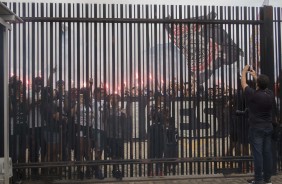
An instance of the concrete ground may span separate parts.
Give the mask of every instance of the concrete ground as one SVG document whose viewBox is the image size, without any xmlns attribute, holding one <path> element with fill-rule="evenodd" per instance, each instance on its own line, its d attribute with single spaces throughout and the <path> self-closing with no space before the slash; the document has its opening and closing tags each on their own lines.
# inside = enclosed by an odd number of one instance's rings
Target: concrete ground
<svg viewBox="0 0 282 184">
<path fill-rule="evenodd" d="M 213 175 L 203 176 L 205 175 L 197 176 L 166 176 L 162 177 L 132 178 L 125 178 L 121 181 L 111 178 L 107 178 L 103 180 L 89 179 L 91 180 L 63 180 L 43 181 L 26 181 L 21 184 L 95 184 L 106 184 L 114 183 L 117 184 L 242 184 L 247 183 L 247 179 L 250 179 L 254 176 L 250 174 L 237 174 L 225 175 L 219 174 L 217 175 Z M 272 177 L 272 183 L 275 184 L 282 184 L 282 173 L 278 173 L 278 174 Z"/>
</svg>

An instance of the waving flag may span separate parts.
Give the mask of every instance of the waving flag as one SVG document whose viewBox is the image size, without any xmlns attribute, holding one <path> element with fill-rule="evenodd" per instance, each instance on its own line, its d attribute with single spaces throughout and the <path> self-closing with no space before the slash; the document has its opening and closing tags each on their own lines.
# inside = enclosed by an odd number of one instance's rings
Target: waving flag
<svg viewBox="0 0 282 184">
<path fill-rule="evenodd" d="M 174 24 L 173 27 L 169 24 L 166 25 L 166 29 L 175 46 L 183 52 L 184 56 L 187 64 L 188 64 L 192 74 L 192 76 L 196 78 L 197 70 L 199 73 L 199 78 L 195 79 L 199 82 L 200 85 L 210 78 L 212 74 L 212 71 L 217 69 L 224 65 L 229 65 L 237 61 L 243 54 L 242 50 L 234 42 L 231 37 L 223 28 L 222 24 L 197 24 L 193 23 L 191 24 L 182 24 L 181 26 L 178 24 Z M 198 19 L 205 20 L 213 20 L 217 17 L 216 13 L 212 12 L 206 16 L 198 17 Z"/>
</svg>

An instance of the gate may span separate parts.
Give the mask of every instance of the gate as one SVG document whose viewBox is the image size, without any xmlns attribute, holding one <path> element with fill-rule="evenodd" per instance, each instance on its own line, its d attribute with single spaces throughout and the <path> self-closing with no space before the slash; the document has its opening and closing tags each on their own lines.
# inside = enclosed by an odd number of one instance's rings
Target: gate
<svg viewBox="0 0 282 184">
<path fill-rule="evenodd" d="M 235 172 L 240 173 L 253 172 L 253 164 L 247 138 L 247 115 L 238 111 L 244 111 L 246 107 L 240 86 L 240 74 L 244 64 L 249 64 L 259 73 L 264 73 L 270 76 L 273 88 L 281 83 L 281 52 L 281 8 L 266 7 L 227 7 L 147 5 L 69 4 L 29 3 L 7 3 L 8 7 L 23 19 L 25 23 L 13 26 L 9 38 L 10 78 L 9 82 L 10 104 L 10 152 L 13 162 L 15 180 L 23 178 L 50 176 L 72 179 L 111 177 L 139 177 L 171 175 L 197 175 Z M 277 169 L 281 172 L 281 141 L 276 141 Z M 280 94 L 276 93 L 277 106 L 280 112 Z"/>
</svg>

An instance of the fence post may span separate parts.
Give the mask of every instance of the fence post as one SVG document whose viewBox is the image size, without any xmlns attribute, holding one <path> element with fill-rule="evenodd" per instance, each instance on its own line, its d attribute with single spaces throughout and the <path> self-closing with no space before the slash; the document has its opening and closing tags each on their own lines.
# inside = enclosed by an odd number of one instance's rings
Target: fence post
<svg viewBox="0 0 282 184">
<path fill-rule="evenodd" d="M 261 15 L 261 20 L 263 20 L 263 24 L 261 26 L 261 33 L 260 37 L 261 41 L 261 64 L 260 69 L 261 67 L 261 73 L 269 76 L 270 82 L 269 87 L 270 89 L 274 89 L 274 56 L 273 27 L 273 7 L 271 6 L 265 6 L 263 7 L 262 8 Z"/>
<path fill-rule="evenodd" d="M 0 78 L 0 101 L 2 105 L 0 107 L 0 118 L 1 116 L 0 123 L 0 157 L 4 157 L 4 36 L 5 26 L 2 26 L 0 23 L 0 75 L 1 73 Z"/>
<path fill-rule="evenodd" d="M 9 184 L 9 177 L 10 179 L 9 172 L 9 128 L 8 113 L 9 115 L 8 96 L 8 29 L 10 29 L 10 25 L 9 24 L 5 24 L 4 26 L 0 24 L 0 66 L 1 70 L 0 71 L 2 71 L 0 77 L 0 101 L 2 105 L 1 104 L 0 111 L 0 129 L 1 127 L 0 136 L 0 140 L 2 144 L 0 148 L 0 157 L 4 157 L 4 182 L 5 184 Z M 3 24 L 5 22 L 4 21 L 0 16 L 0 20 Z"/>
</svg>

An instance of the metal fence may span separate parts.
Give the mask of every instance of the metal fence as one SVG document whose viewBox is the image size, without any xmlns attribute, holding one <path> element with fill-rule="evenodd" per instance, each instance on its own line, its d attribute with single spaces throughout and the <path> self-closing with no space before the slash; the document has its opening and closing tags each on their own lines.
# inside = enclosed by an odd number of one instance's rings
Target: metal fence
<svg viewBox="0 0 282 184">
<path fill-rule="evenodd" d="M 250 64 L 256 70 L 270 75 L 273 86 L 280 83 L 281 57 L 281 8 L 263 7 L 241 7 L 149 5 L 66 4 L 32 3 L 7 3 L 8 7 L 23 19 L 26 23 L 13 25 L 9 37 L 10 79 L 9 83 L 10 101 L 10 152 L 13 162 L 15 180 L 25 178 L 54 175 L 63 178 L 74 179 L 110 177 L 140 177 L 170 175 L 198 175 L 228 172 L 248 173 L 253 171 L 253 165 L 247 137 L 248 126 L 245 115 L 235 110 L 245 111 L 246 106 L 240 85 L 240 74 L 244 64 Z M 281 171 L 281 142 L 277 141 L 276 146 L 277 169 Z M 277 106 L 280 112 L 280 94 L 276 93 Z M 268 38 L 273 36 L 274 43 Z"/>
</svg>

